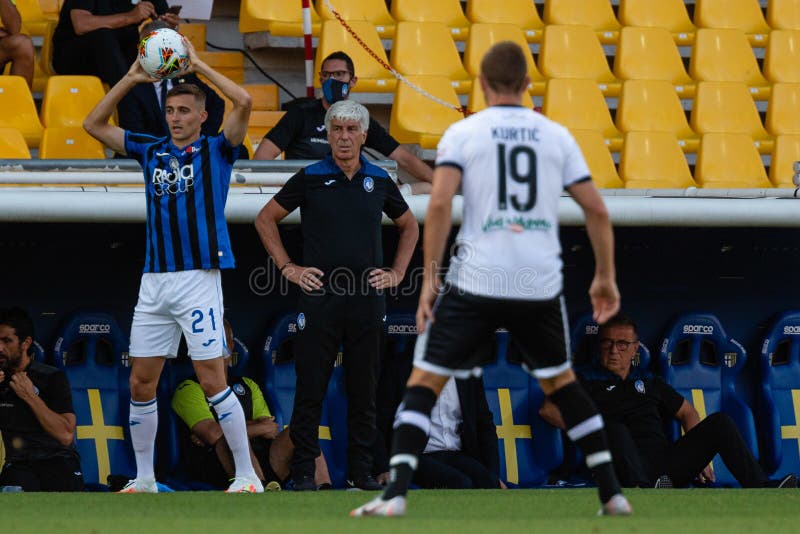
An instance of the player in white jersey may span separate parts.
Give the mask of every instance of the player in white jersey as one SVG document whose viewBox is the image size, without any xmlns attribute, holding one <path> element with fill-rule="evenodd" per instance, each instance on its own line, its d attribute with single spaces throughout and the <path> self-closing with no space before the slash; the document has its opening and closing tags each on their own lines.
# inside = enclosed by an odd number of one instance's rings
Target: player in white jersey
<svg viewBox="0 0 800 534">
<path fill-rule="evenodd" d="M 493 46 L 482 60 L 480 82 L 489 108 L 449 127 L 440 141 L 424 236 L 424 275 L 417 316 L 418 337 L 413 369 L 403 401 L 395 419 L 390 482 L 383 495 L 352 511 L 351 516 L 405 515 L 407 487 L 428 437 L 431 410 L 448 377 L 478 375 L 490 355 L 475 354 L 474 347 L 500 326 L 506 327 L 522 352 L 524 368 L 537 378 L 546 396 L 564 412 L 568 435 L 582 450 L 597 482 L 603 515 L 627 515 L 632 512 L 614 473 L 601 416 L 576 379 L 568 359 L 566 312 L 564 308 L 557 213 L 560 195 L 565 188 L 583 210 L 596 261 L 595 275 L 589 291 L 594 311 L 594 319 L 601 324 L 617 312 L 620 298 L 615 279 L 612 229 L 606 208 L 590 177 L 588 168 L 574 139 L 564 127 L 520 105 L 529 82 L 524 51 L 515 43 L 505 42 Z M 461 185 L 464 197 L 462 225 L 457 238 L 458 251 L 451 263 L 444 287 L 440 283 L 438 272 L 451 226 L 451 200 Z"/>
</svg>

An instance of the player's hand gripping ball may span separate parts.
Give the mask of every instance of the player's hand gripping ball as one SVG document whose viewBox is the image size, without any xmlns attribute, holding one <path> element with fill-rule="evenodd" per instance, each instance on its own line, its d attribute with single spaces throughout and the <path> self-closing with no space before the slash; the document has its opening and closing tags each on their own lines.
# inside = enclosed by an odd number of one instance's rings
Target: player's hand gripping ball
<svg viewBox="0 0 800 534">
<path fill-rule="evenodd" d="M 157 79 L 172 78 L 186 70 L 190 62 L 189 55 L 181 35 L 174 30 L 167 28 L 161 28 L 150 33 L 143 37 L 138 46 L 138 59 L 144 71 L 149 75 Z"/>
</svg>

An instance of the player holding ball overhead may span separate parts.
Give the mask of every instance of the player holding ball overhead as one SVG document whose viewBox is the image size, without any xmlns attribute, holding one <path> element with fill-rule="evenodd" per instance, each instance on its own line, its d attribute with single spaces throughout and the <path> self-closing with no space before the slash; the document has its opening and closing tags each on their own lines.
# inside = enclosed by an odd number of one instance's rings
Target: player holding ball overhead
<svg viewBox="0 0 800 534">
<path fill-rule="evenodd" d="M 254 471 L 250 456 L 245 418 L 241 405 L 226 383 L 222 357 L 226 354 L 220 270 L 235 267 L 224 214 L 232 167 L 246 132 L 252 101 L 247 92 L 200 60 L 189 42 L 183 39 L 190 61 L 188 69 L 203 76 L 234 103 L 220 134 L 207 137 L 201 133 L 201 126 L 206 117 L 204 92 L 192 84 L 178 84 L 166 96 L 165 113 L 170 135 L 160 138 L 124 130 L 107 123 L 120 99 L 137 84 L 155 81 L 137 61 L 87 116 L 83 128 L 114 151 L 139 160 L 144 172 L 147 212 L 146 225 L 147 231 L 145 264 L 131 329 L 130 432 L 137 465 L 137 476 L 121 491 L 125 493 L 157 492 L 154 470 L 154 444 L 158 422 L 156 387 L 166 359 L 176 357 L 181 334 L 185 336 L 198 380 L 210 404 L 216 412 L 225 438 L 233 454 L 235 466 L 235 477 L 227 492 L 263 492 L 262 485 Z"/>
</svg>

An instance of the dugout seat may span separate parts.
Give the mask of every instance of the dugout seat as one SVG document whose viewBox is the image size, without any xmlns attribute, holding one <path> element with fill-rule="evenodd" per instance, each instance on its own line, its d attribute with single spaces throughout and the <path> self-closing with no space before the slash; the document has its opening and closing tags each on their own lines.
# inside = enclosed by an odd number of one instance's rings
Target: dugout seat
<svg viewBox="0 0 800 534">
<path fill-rule="evenodd" d="M 619 0 L 618 17 L 623 26 L 658 28 L 663 28 L 670 32 L 677 45 L 682 46 L 690 46 L 694 41 L 696 29 L 688 15 L 685 0 L 660 0 L 656 2 L 649 0 Z"/>
<path fill-rule="evenodd" d="M 699 147 L 700 138 L 690 127 L 679 99 L 671 83 L 665 80 L 628 80 L 624 83 L 615 118 L 617 127 L 624 132 L 670 132 L 675 135 L 680 146 L 686 152 L 696 152 Z"/>
<path fill-rule="evenodd" d="M 394 37 L 396 29 L 396 23 L 389 13 L 386 2 L 382 0 L 335 0 L 332 4 L 337 12 L 345 21 L 362 20 L 373 24 L 381 39 L 390 39 Z M 335 16 L 328 8 L 325 0 L 316 0 L 315 7 L 322 20 L 334 20 Z"/>
<path fill-rule="evenodd" d="M 788 134 L 784 135 L 778 135 L 776 139 L 770 165 L 769 174 L 770 181 L 775 187 L 792 188 L 796 188 L 793 182 L 794 168 L 794 162 L 800 161 L 800 134 Z"/>
<path fill-rule="evenodd" d="M 449 27 L 453 39 L 457 41 L 463 41 L 467 39 L 469 33 L 470 23 L 465 16 L 459 0 L 392 0 L 391 5 L 391 14 L 396 21 L 423 22 L 440 22 Z"/>
<path fill-rule="evenodd" d="M 282 0 L 241 0 L 239 15 L 239 33 L 258 32 L 269 32 L 272 36 L 299 37 L 304 36 L 301 4 Z M 311 2 L 310 4 L 312 35 L 318 36 L 321 29 L 321 19 Z"/>
<path fill-rule="evenodd" d="M 771 153 L 773 140 L 764 128 L 754 102 L 748 93 L 746 85 L 741 82 L 699 82 L 690 118 L 690 124 L 693 131 L 700 135 L 711 133 L 733 133 L 750 135 L 757 150 L 762 154 Z"/>
<path fill-rule="evenodd" d="M 442 76 L 447 77 L 458 94 L 467 94 L 472 84 L 472 79 L 463 66 L 458 51 L 447 27 L 442 22 L 399 22 L 390 55 L 390 63 L 399 72 L 404 75 L 427 76 Z"/>
<path fill-rule="evenodd" d="M 766 46 L 771 30 L 762 13 L 758 0 L 696 0 L 694 8 L 694 23 L 700 28 L 736 29 L 745 33 L 752 47 L 762 47 Z"/>
<path fill-rule="evenodd" d="M 613 72 L 616 77 L 622 80 L 666 80 L 672 84 L 676 93 L 683 98 L 690 98 L 694 96 L 695 90 L 695 82 L 687 73 L 677 48 L 669 32 L 663 28 L 648 28 L 626 27 L 622 30 L 614 61 Z"/>
<path fill-rule="evenodd" d="M 599 41 L 590 27 L 586 26 L 576 26 L 548 25 L 545 29 L 544 36 L 540 49 L 538 64 L 540 72 L 547 78 L 573 78 L 594 80 L 605 96 L 618 96 L 621 89 L 621 84 L 611 71 Z"/>
<path fill-rule="evenodd" d="M 10 128 L 0 127 L 0 159 L 30 159 L 31 155 L 22 133 L 15 128 Z"/>
<path fill-rule="evenodd" d="M 689 72 L 692 78 L 700 82 L 704 81 L 719 82 L 741 82 L 747 85 L 748 90 L 754 100 L 768 100 L 771 88 L 771 84 L 761 73 L 755 56 L 742 31 L 737 29 L 701 29 L 697 32 L 689 66 Z"/>
<path fill-rule="evenodd" d="M 99 78 L 95 76 L 57 75 L 48 79 L 42 103 L 41 118 L 44 127 L 81 128 L 84 120 L 88 114 L 105 95 L 105 91 Z"/>
<path fill-rule="evenodd" d="M 543 114 L 549 118 L 564 125 L 571 130 L 575 129 L 584 130 L 596 130 L 602 134 L 605 142 L 612 152 L 618 151 L 622 148 L 623 135 L 614 125 L 602 94 L 595 81 L 586 79 L 562 79 L 554 78 L 548 80 L 545 92 L 543 108 Z"/>
<path fill-rule="evenodd" d="M 105 159 L 104 146 L 81 127 L 46 127 L 44 131 L 38 153 L 39 159 Z"/>
<path fill-rule="evenodd" d="M 800 82 L 800 30 L 774 30 L 771 35 L 769 44 L 766 50 L 763 67 L 765 77 L 772 83 L 787 82 L 795 83 Z"/>
<path fill-rule="evenodd" d="M 625 134 L 625 141 L 620 160 L 619 171 L 627 189 L 675 188 L 682 189 L 698 186 L 693 179 L 686 159 L 679 144 L 678 140 L 672 132 L 650 132 L 632 131 Z"/>
<path fill-rule="evenodd" d="M 376 92 L 381 93 L 394 91 L 397 81 L 392 73 L 386 69 L 367 52 L 337 20 L 328 20 L 323 23 L 315 58 L 315 73 L 320 72 L 324 58 L 333 52 L 341 50 L 347 53 L 353 61 L 358 80 L 352 92 Z M 381 41 L 373 25 L 365 21 L 352 21 L 348 23 L 359 37 L 374 52 L 385 65 L 389 63 Z M 314 75 L 314 85 L 316 89 L 320 87 L 319 77 Z"/>
<path fill-rule="evenodd" d="M 768 131 L 773 135 L 800 134 L 800 83 L 776 83 L 774 85 L 767 110 L 765 123 Z"/>
<path fill-rule="evenodd" d="M 795 0 L 769 0 L 767 4 L 766 15 L 767 24 L 774 30 L 800 30 L 800 3 Z"/>
<path fill-rule="evenodd" d="M 769 328 L 762 344 L 760 367 L 761 382 L 758 390 L 759 404 L 759 446 L 762 454 L 761 459 L 768 473 L 775 473 L 780 476 L 786 473 L 800 473 L 800 311 L 795 310 L 781 314 Z"/>
<path fill-rule="evenodd" d="M 389 132 L 398 142 L 408 144 L 417 144 L 424 149 L 434 149 L 446 129 L 453 123 L 464 117 L 460 112 L 429 99 L 405 84 L 399 83 L 395 94 L 394 103 L 391 111 Z M 457 96 L 448 79 L 444 77 L 422 76 L 409 76 L 408 80 L 426 91 L 456 107 L 461 106 Z"/>
<path fill-rule="evenodd" d="M 589 130 L 571 129 L 570 132 L 573 136 L 578 144 L 589 168 L 592 179 L 597 188 L 622 188 L 623 184 L 620 178 L 609 150 L 601 133 L 595 130 Z"/>
<path fill-rule="evenodd" d="M 110 474 L 131 478 L 135 476 L 136 470 L 128 427 L 129 400 L 128 373 L 124 365 L 127 360 L 128 340 L 117 322 L 111 315 L 100 312 L 77 312 L 66 317 L 58 330 L 58 337 L 53 349 L 54 365 L 65 371 L 70 383 L 73 403 L 77 419 L 77 449 L 80 455 L 84 480 L 90 489 L 105 489 Z"/>
<path fill-rule="evenodd" d="M 468 73 L 477 79 L 480 74 L 480 64 L 484 56 L 491 46 L 501 41 L 512 41 L 519 45 L 525 54 L 528 68 L 528 75 L 532 81 L 529 87 L 529 93 L 536 95 L 543 95 L 546 83 L 544 78 L 537 68 L 522 30 L 513 24 L 496 24 L 474 23 L 471 28 L 470 34 L 465 49 L 463 62 Z"/>
<path fill-rule="evenodd" d="M 533 2 L 529 0 L 505 0 L 501 2 L 494 0 L 467 0 L 466 11 L 467 18 L 473 23 L 470 32 L 474 31 L 475 23 L 498 24 L 513 24 L 523 31 L 527 42 L 536 43 L 541 41 L 544 29 L 544 24 Z"/>
<path fill-rule="evenodd" d="M 500 459 L 500 478 L 513 487 L 537 487 L 546 483 L 549 471 L 559 466 L 563 460 L 563 449 L 560 431 L 539 417 L 538 411 L 545 398 L 537 380 L 524 371 L 518 363 L 511 363 L 509 359 L 518 361 L 518 351 L 512 346 L 509 350 L 510 338 L 509 332 L 501 331 L 496 334 L 496 361 L 483 368 L 483 379 L 489 407 L 493 414 L 497 430 Z"/>
<path fill-rule="evenodd" d="M 273 415 L 278 425 L 282 429 L 290 423 L 294 403 L 296 380 L 293 346 L 293 338 L 297 332 L 297 314 L 292 313 L 281 316 L 269 327 L 263 351 L 263 378 L 260 382 L 264 387 L 264 394 Z M 345 393 L 343 369 L 340 356 L 330 378 L 326 396 L 323 402 L 321 422 L 319 432 L 319 444 L 327 462 L 329 472 L 334 488 L 344 488 L 347 471 L 347 402 Z"/>
<path fill-rule="evenodd" d="M 0 114 L 0 127 L 17 129 L 21 132 L 29 148 L 37 148 L 41 139 L 43 128 L 40 121 L 32 95 L 23 76 L 2 75 L 0 79 L 0 109 L 7 110 L 14 110 L 14 113 L 7 112 Z"/>
<path fill-rule="evenodd" d="M 703 136 L 697 158 L 694 177 L 700 187 L 707 188 L 772 188 L 761 159 L 749 136 L 745 134 L 725 133 L 708 133 Z"/>
<path fill-rule="evenodd" d="M 543 17 L 545 24 L 590 26 L 602 44 L 617 44 L 621 27 L 619 22 L 615 16 L 610 3 L 606 0 L 556 0 L 545 1 Z"/>
<path fill-rule="evenodd" d="M 710 414 L 718 412 L 725 413 L 733 419 L 745 442 L 757 459 L 759 455 L 753 414 L 748 406 L 735 390 L 736 379 L 746 363 L 746 351 L 737 341 L 729 337 L 716 317 L 706 313 L 687 313 L 678 317 L 669 327 L 662 343 L 659 358 L 660 371 L 665 380 L 691 403 L 703 419 Z M 739 485 L 717 455 L 713 461 L 717 487 L 739 486 Z M 672 426 L 672 439 L 677 440 L 681 433 L 676 421 Z"/>
</svg>

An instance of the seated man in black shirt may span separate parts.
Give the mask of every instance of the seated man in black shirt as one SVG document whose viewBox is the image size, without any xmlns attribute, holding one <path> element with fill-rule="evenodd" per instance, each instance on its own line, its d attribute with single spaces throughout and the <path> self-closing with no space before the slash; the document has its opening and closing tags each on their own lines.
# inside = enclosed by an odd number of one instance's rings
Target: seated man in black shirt
<svg viewBox="0 0 800 534">
<path fill-rule="evenodd" d="M 322 98 L 309 102 L 293 103 L 279 122 L 267 133 L 258 146 L 253 159 L 260 160 L 274 160 L 283 151 L 287 160 L 298 159 L 321 160 L 330 152 L 324 121 L 326 112 L 333 103 L 348 98 L 350 90 L 355 86 L 357 80 L 352 59 L 345 52 L 337 51 L 327 56 L 324 60 L 319 74 L 322 87 Z M 367 139 L 364 146 L 375 150 L 397 162 L 399 167 L 417 179 L 428 184 L 416 184 L 411 188 L 414 193 L 429 193 L 432 179 L 432 169 L 410 152 L 402 147 L 377 121 L 370 117 Z"/>
<path fill-rule="evenodd" d="M 82 491 L 84 483 L 74 437 L 76 422 L 69 383 L 64 372 L 48 365 L 32 360 L 30 356 L 33 339 L 33 324 L 26 312 L 18 308 L 0 310 L 0 428 L 6 453 L 5 463 L 0 474 L 0 486 L 20 486 L 25 491 Z"/>
<path fill-rule="evenodd" d="M 695 408 L 673 388 L 661 379 L 646 372 L 632 372 L 632 362 L 639 346 L 637 329 L 634 320 L 618 314 L 599 328 L 599 366 L 589 369 L 580 377 L 583 385 L 596 404 L 604 419 L 615 469 L 622 485 L 626 487 L 684 487 L 696 480 L 702 484 L 716 481 L 709 463 L 717 453 L 742 487 L 798 487 L 795 474 L 788 474 L 778 481 L 769 481 L 741 436 L 732 419 L 723 413 L 714 413 L 701 421 Z M 679 421 L 685 434 L 672 444 L 664 431 L 665 417 L 672 417 Z M 540 410 L 542 417 L 553 425 L 564 428 L 557 408 L 547 401 Z"/>
</svg>

